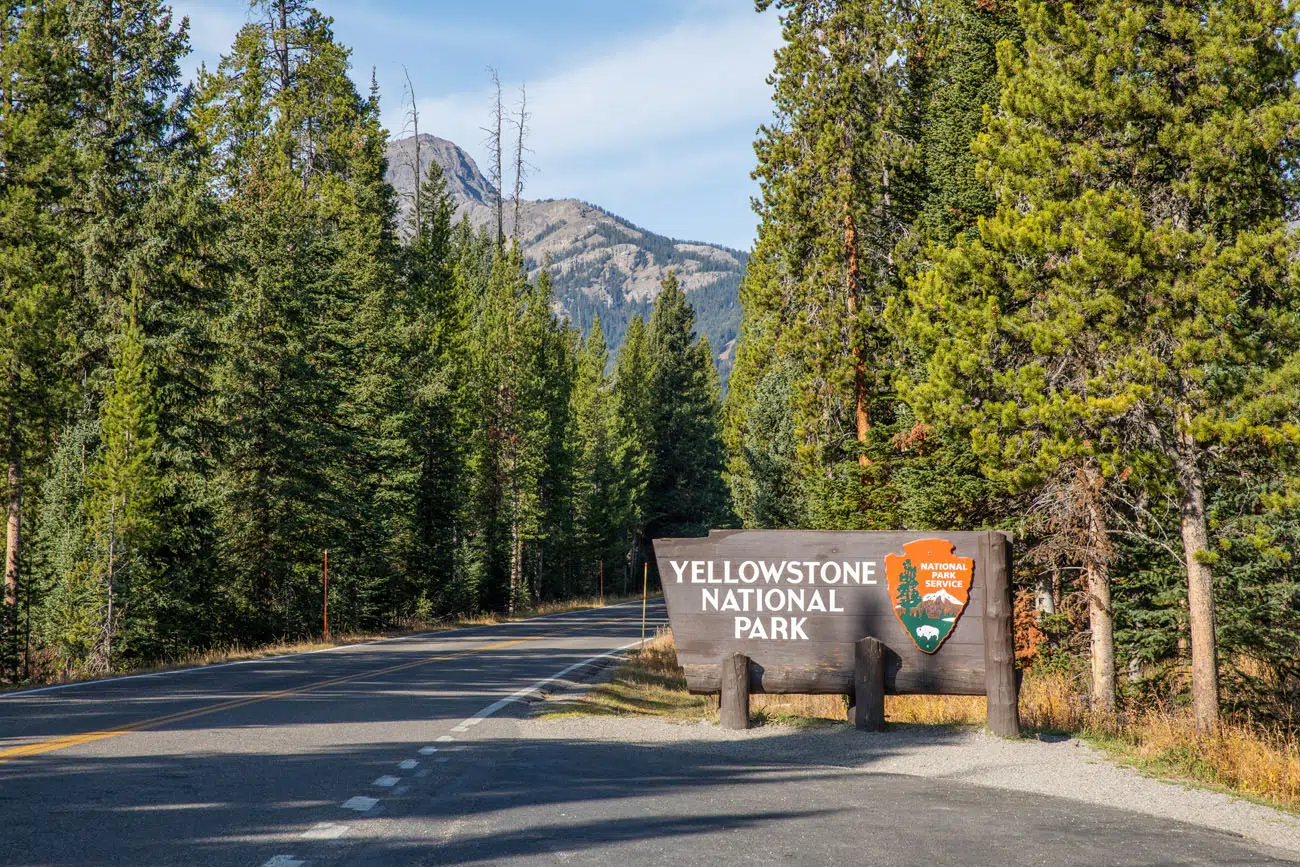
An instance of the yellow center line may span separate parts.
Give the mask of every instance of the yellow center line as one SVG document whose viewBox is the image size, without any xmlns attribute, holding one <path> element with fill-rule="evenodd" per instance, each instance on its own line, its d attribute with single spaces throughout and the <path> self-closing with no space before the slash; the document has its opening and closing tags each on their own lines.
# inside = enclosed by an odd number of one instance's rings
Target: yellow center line
<svg viewBox="0 0 1300 867">
<path fill-rule="evenodd" d="M 454 659 L 517 645 L 529 641 L 565 634 L 563 631 L 522 637 L 454 653 L 443 653 L 388 667 L 335 678 L 292 688 L 265 692 L 188 710 L 125 724 L 113 728 L 64 736 L 0 751 L 0 764 L 16 758 L 46 753 L 125 734 L 146 730 L 170 723 L 179 722 L 261 702 L 308 692 L 357 680 L 390 674 L 434 662 Z"/>
</svg>

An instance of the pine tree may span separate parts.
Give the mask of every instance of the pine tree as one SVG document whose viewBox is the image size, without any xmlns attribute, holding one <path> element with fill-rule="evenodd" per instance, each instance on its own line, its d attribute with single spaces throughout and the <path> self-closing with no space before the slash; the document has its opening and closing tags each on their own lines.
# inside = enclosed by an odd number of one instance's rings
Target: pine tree
<svg viewBox="0 0 1300 867">
<path fill-rule="evenodd" d="M 244 26 L 216 71 L 202 73 L 196 120 L 203 143 L 213 153 L 211 186 L 224 190 L 223 208 L 228 227 L 221 250 L 232 271 L 227 312 L 217 327 L 226 357 L 216 374 L 222 432 L 224 502 L 220 506 L 224 568 L 245 628 L 260 636 L 304 632 L 320 622 L 319 575 L 323 549 L 331 548 L 331 587 L 338 590 L 337 611 L 344 623 L 373 623 L 382 618 L 390 548 L 382 531 L 385 492 L 371 470 L 384 464 L 386 443 L 377 442 L 385 398 L 370 375 L 370 365 L 389 362 L 389 282 L 395 280 L 391 190 L 382 182 L 382 143 L 374 100 L 361 99 L 347 76 L 348 51 L 334 40 L 330 20 L 302 3 L 282 0 L 258 5 L 264 20 Z M 356 318 L 365 317 L 368 329 L 358 331 Z"/>
<path fill-rule="evenodd" d="M 101 430 L 102 452 L 90 476 L 90 523 L 102 558 L 103 608 L 101 637 L 90 660 L 92 670 L 112 671 L 114 654 L 124 650 L 115 643 L 132 602 L 148 593 L 149 552 L 148 541 L 156 529 L 155 501 L 158 485 L 154 453 L 158 439 L 152 397 L 151 372 L 145 358 L 143 336 L 137 321 L 138 296 L 135 297 L 113 352 L 113 379 L 102 413 Z M 147 624 L 132 624 L 148 633 Z"/>
<path fill-rule="evenodd" d="M 907 176 L 914 171 L 917 146 L 904 132 L 908 94 L 905 77 L 907 66 L 895 60 L 904 52 L 902 9 L 884 0 L 841 0 L 833 3 L 763 0 L 757 8 L 781 7 L 784 39 L 772 78 L 777 122 L 760 128 L 755 176 L 762 186 L 759 247 L 774 257 L 764 280 L 749 283 L 747 315 L 771 315 L 780 326 L 772 331 L 770 352 L 791 358 L 800 376 L 794 401 L 808 474 L 816 477 L 846 458 L 857 459 L 860 478 L 867 478 L 869 436 L 874 398 L 887 386 L 889 349 L 880 313 L 899 285 L 891 254 L 914 209 Z"/>
<path fill-rule="evenodd" d="M 616 518 L 621 494 L 615 453 L 614 398 L 611 382 L 606 374 L 609 356 L 598 314 L 578 357 L 571 400 L 573 427 L 574 478 L 573 482 L 575 555 L 582 589 L 588 592 L 595 589 L 601 562 L 615 563 L 622 543 Z"/>
<path fill-rule="evenodd" d="M 92 669 L 96 654 L 103 644 L 106 607 L 103 557 L 97 552 L 87 513 L 91 495 L 89 475 L 95 464 L 94 449 L 99 440 L 99 418 L 70 425 L 61 430 L 41 489 L 34 539 L 42 561 L 35 575 L 40 582 L 35 629 L 38 646 L 48 655 L 55 671 L 38 673 L 70 676 Z"/>
<path fill-rule="evenodd" d="M 981 225 L 980 241 L 959 245 L 920 282 L 915 298 L 927 322 L 945 322 L 922 400 L 964 408 L 974 416 L 977 447 L 989 461 L 1024 483 L 1076 461 L 1094 483 L 1132 472 L 1133 483 L 1179 502 L 1190 615 L 1193 707 L 1200 731 L 1214 729 L 1218 710 L 1211 544 L 1206 509 L 1211 454 L 1292 437 L 1284 414 L 1297 335 L 1290 315 L 1296 301 L 1287 263 L 1294 243 L 1285 225 L 1295 143 L 1284 131 L 1298 119 L 1296 23 L 1280 4 L 1199 3 L 1175 9 L 1152 3 L 1102 2 L 1083 8 L 1026 2 L 1019 9 L 1026 37 L 1023 57 L 1005 45 L 999 50 L 1004 89 L 1001 113 L 975 146 L 999 203 L 997 216 Z"/>
<path fill-rule="evenodd" d="M 411 240 L 403 255 L 406 306 L 398 327 L 406 348 L 402 372 L 413 400 L 402 422 L 409 452 L 419 460 L 413 507 L 413 537 L 408 568 L 417 600 L 431 613 L 461 607 L 453 577 L 456 573 L 456 542 L 461 533 L 461 507 L 465 483 L 461 409 L 464 399 L 464 341 L 467 324 L 467 301 L 456 292 L 454 268 L 453 204 L 440 166 L 433 161 L 419 190 L 419 208 L 412 213 Z"/>
<path fill-rule="evenodd" d="M 620 482 L 620 505 L 618 516 L 626 552 L 622 590 L 625 595 L 630 585 L 628 580 L 639 574 L 646 557 L 646 525 L 648 513 L 647 494 L 655 444 L 653 395 L 651 384 L 653 365 L 644 321 L 635 314 L 629 324 L 616 361 L 614 376 L 615 427 L 615 459 Z"/>
<path fill-rule="evenodd" d="M 904 563 L 898 582 L 897 605 L 906 612 L 910 613 L 919 608 L 922 602 L 917 575 L 917 569 L 910 557 Z"/>
<path fill-rule="evenodd" d="M 50 448 L 39 432 L 57 424 L 60 409 L 68 403 L 73 391 L 62 377 L 62 356 L 67 348 L 67 272 L 62 255 L 66 240 L 58 219 L 69 178 L 72 153 L 69 133 L 72 95 L 65 81 L 73 60 L 68 45 L 66 8 L 60 3 L 39 4 L 7 3 L 0 6 L 0 386 L 5 500 L 5 554 L 0 616 L 0 679 L 16 672 L 20 592 L 30 608 L 31 592 L 26 575 L 28 556 L 23 547 L 24 521 L 30 522 L 30 508 L 24 510 L 24 499 Z"/>
<path fill-rule="evenodd" d="M 707 340 L 695 337 L 694 313 L 673 272 L 662 281 L 646 335 L 650 366 L 649 401 L 651 444 L 645 496 L 645 528 L 650 538 L 704 534 L 711 527 L 723 526 L 730 522 L 729 499 L 721 476 L 724 465 L 720 429 L 721 418 L 720 389 Z"/>
<path fill-rule="evenodd" d="M 1013 4 L 983 0 L 936 0 L 928 5 L 929 19 L 924 32 L 924 85 L 919 95 L 923 124 L 920 140 L 923 154 L 925 202 L 918 217 L 918 237 L 948 245 L 957 234 L 970 234 L 979 217 L 993 214 L 997 200 L 978 176 L 971 144 L 984 127 L 986 110 L 997 110 L 1001 93 L 996 52 L 998 43 L 1005 40 L 1017 45 L 1022 37 Z"/>
</svg>

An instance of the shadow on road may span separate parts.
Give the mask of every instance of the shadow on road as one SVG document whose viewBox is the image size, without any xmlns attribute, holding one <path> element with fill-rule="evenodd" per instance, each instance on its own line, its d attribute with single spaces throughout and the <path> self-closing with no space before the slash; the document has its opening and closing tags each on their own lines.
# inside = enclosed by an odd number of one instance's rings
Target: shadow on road
<svg viewBox="0 0 1300 867">
<path fill-rule="evenodd" d="M 58 865 L 158 864 L 263 864 L 273 854 L 291 850 L 312 864 L 393 865 L 508 863 L 871 864 L 886 867 L 921 864 L 1269 865 L 1285 863 L 1230 835 L 1063 799 L 985 788 L 948 780 L 872 772 L 872 764 L 903 749 L 952 743 L 959 731 L 906 727 L 874 736 L 839 730 L 770 733 L 733 740 L 680 740 L 664 743 L 566 738 L 550 723 L 540 738 L 474 740 L 449 746 L 421 764 L 428 776 L 408 775 L 409 790 L 392 792 L 371 816 L 341 810 L 339 794 L 378 794 L 366 785 L 419 745 L 379 743 L 285 755 L 271 752 L 97 759 L 46 758 L 21 768 L 0 766 L 0 807 L 11 820 L 1 830 L 0 863 Z M 322 820 L 347 824 L 356 830 L 351 843 L 277 843 L 268 837 L 291 836 Z M 73 816 L 97 830 L 90 840 L 54 830 Z M 367 840 L 366 823 L 383 831 Z"/>
</svg>

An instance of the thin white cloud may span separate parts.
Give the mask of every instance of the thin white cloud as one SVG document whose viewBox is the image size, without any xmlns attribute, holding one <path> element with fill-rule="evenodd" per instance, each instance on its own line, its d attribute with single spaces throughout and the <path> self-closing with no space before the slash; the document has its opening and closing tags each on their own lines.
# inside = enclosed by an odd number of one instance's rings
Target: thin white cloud
<svg viewBox="0 0 1300 867">
<path fill-rule="evenodd" d="M 634 152 L 686 139 L 698 139 L 748 120 L 756 126 L 770 111 L 770 91 L 765 82 L 780 35 L 775 16 L 744 11 L 723 16 L 694 17 L 672 30 L 591 55 L 568 68 L 528 85 L 532 158 L 545 172 L 547 165 L 581 158 Z M 421 100 L 421 126 L 480 154 L 491 97 L 486 90 Z M 401 129 L 399 107 L 389 103 L 390 128 Z M 507 98 L 513 105 L 518 84 L 506 83 Z"/>
</svg>

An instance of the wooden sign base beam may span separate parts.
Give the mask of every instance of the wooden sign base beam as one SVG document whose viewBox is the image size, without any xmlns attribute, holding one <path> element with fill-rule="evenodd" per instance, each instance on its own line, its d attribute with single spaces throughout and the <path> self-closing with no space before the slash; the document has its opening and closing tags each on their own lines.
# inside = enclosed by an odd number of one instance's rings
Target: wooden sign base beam
<svg viewBox="0 0 1300 867">
<path fill-rule="evenodd" d="M 734 653 L 724 659 L 721 669 L 720 710 L 720 722 L 722 729 L 743 730 L 749 727 L 749 675 L 750 661 L 744 654 Z"/>
<path fill-rule="evenodd" d="M 855 676 L 850 716 L 858 730 L 878 732 L 884 730 L 885 724 L 884 702 L 885 686 L 884 674 L 885 664 L 885 647 L 878 639 L 868 637 L 856 641 L 854 648 Z"/>
</svg>

